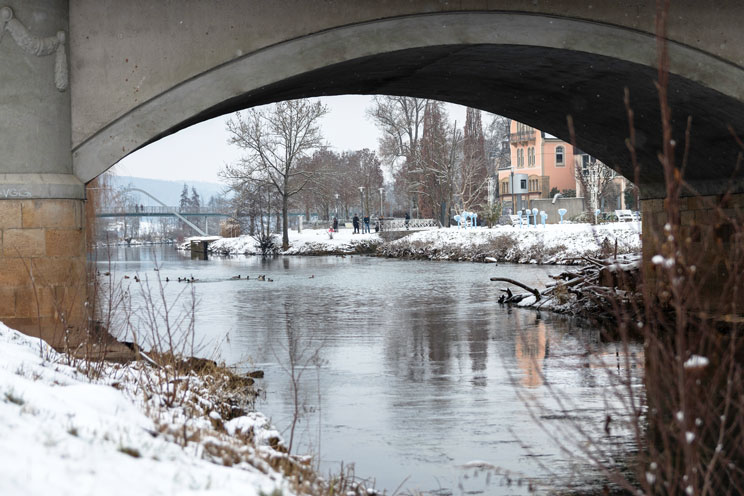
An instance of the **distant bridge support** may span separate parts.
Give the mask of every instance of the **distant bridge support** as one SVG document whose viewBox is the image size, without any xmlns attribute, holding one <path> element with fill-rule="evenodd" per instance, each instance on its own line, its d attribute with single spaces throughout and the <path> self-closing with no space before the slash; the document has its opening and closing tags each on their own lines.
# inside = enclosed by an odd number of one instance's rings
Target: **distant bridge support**
<svg viewBox="0 0 744 496">
<path fill-rule="evenodd" d="M 176 217 L 193 229 L 201 236 L 207 236 L 207 234 L 194 224 L 186 219 L 182 214 L 176 211 L 172 211 L 168 214 Z M 124 191 L 132 191 L 140 193 L 145 195 L 157 203 L 163 208 L 169 208 L 166 204 L 161 201 L 146 191 L 138 188 L 129 188 Z"/>
</svg>

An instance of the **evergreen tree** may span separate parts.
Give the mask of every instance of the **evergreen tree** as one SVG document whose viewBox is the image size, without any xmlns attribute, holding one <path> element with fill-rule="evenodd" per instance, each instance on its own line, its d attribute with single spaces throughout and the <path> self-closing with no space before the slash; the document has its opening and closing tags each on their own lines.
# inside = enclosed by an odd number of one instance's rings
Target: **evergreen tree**
<svg viewBox="0 0 744 496">
<path fill-rule="evenodd" d="M 192 185 L 191 192 L 191 197 L 189 201 L 189 205 L 194 211 L 198 211 L 201 205 L 200 198 L 199 194 L 197 192 L 193 186 Z"/>
<path fill-rule="evenodd" d="M 190 203 L 188 188 L 187 184 L 184 183 L 182 193 L 181 191 L 179 206 L 179 210 L 184 211 L 189 207 Z"/>
<path fill-rule="evenodd" d="M 424 124 L 421 142 L 421 173 L 419 177 L 419 216 L 439 219 L 443 225 L 447 225 L 453 202 L 453 195 L 455 191 L 457 149 L 460 137 L 455 125 L 450 132 L 447 123 L 447 116 L 441 102 L 428 101 L 424 113 Z"/>
</svg>

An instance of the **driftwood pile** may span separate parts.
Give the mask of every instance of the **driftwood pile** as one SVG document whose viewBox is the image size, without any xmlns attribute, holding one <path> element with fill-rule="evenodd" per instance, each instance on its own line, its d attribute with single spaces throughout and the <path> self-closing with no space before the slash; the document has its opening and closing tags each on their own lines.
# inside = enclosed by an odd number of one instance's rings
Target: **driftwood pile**
<svg viewBox="0 0 744 496">
<path fill-rule="evenodd" d="M 556 281 L 550 284 L 542 291 L 510 278 L 500 277 L 493 277 L 489 280 L 496 282 L 504 282 L 525 289 L 527 293 L 513 293 L 509 287 L 501 289 L 503 293 L 497 301 L 501 304 L 506 304 L 549 309 L 561 312 L 575 314 L 602 309 L 610 309 L 616 304 L 625 305 L 637 296 L 637 284 L 641 262 L 641 255 L 625 255 L 602 260 L 586 256 L 580 258 L 585 264 L 581 268 L 564 271 L 550 277 Z"/>
</svg>

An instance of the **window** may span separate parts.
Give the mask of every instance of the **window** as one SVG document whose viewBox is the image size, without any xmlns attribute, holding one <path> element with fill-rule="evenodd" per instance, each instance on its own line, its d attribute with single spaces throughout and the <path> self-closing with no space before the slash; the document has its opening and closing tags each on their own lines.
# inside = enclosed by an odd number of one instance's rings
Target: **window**
<svg viewBox="0 0 744 496">
<path fill-rule="evenodd" d="M 534 167 L 535 165 L 535 148 L 531 146 L 528 150 L 528 167 Z"/>
<path fill-rule="evenodd" d="M 520 179 L 520 186 L 521 190 L 526 190 L 527 188 L 527 181 L 526 179 L 522 179 L 521 181 Z"/>
<path fill-rule="evenodd" d="M 582 173 L 584 176 L 588 175 L 590 162 L 590 156 L 587 154 L 583 154 L 582 157 Z"/>
<path fill-rule="evenodd" d="M 560 146 L 556 147 L 556 166 L 564 166 L 565 164 L 564 158 L 565 150 L 563 146 Z"/>
<path fill-rule="evenodd" d="M 524 166 L 524 149 L 518 149 L 517 152 L 517 167 L 519 168 L 523 168 Z"/>
</svg>

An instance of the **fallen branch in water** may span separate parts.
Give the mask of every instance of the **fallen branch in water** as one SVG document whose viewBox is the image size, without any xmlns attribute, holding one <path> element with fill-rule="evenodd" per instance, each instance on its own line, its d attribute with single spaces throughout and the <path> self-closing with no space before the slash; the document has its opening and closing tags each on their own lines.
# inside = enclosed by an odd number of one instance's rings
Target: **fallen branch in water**
<svg viewBox="0 0 744 496">
<path fill-rule="evenodd" d="M 581 257 L 589 264 L 579 269 L 568 270 L 550 277 L 556 281 L 542 291 L 530 287 L 523 283 L 509 278 L 493 277 L 489 280 L 510 283 L 528 291 L 530 293 L 513 294 L 508 288 L 500 290 L 507 294 L 499 296 L 498 302 L 504 304 L 514 304 L 537 308 L 551 308 L 557 311 L 575 314 L 579 313 L 596 312 L 607 308 L 612 297 L 619 297 L 621 302 L 628 304 L 637 297 L 636 282 L 640 265 L 640 255 L 630 255 L 601 260 L 590 257 Z M 535 301 L 522 301 L 530 296 L 535 296 Z"/>
<path fill-rule="evenodd" d="M 536 289 L 528 286 L 518 281 L 509 278 L 497 277 L 491 277 L 489 280 L 499 282 L 506 282 L 520 287 L 532 293 L 535 297 L 537 302 L 540 300 L 541 296 L 540 292 Z"/>
</svg>

